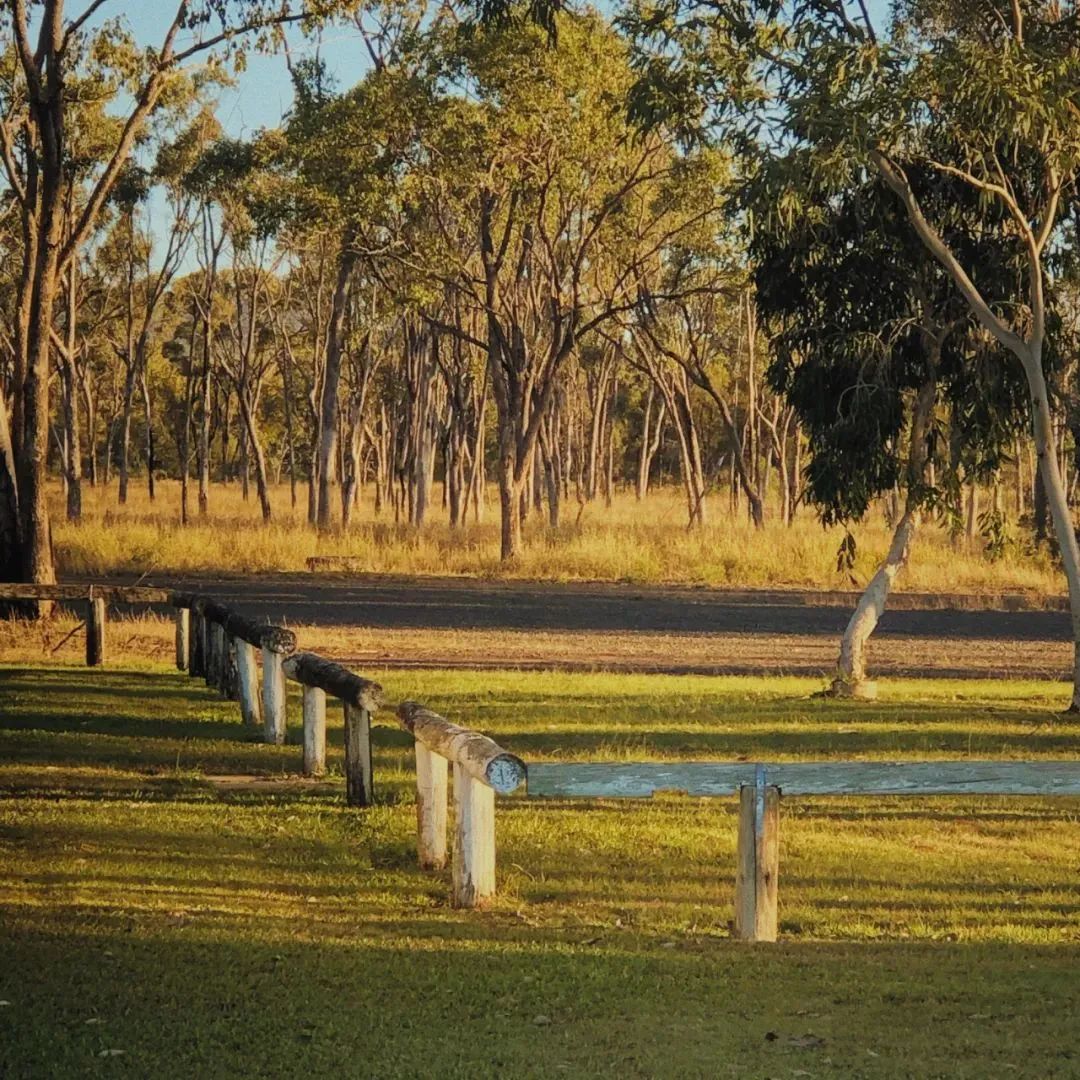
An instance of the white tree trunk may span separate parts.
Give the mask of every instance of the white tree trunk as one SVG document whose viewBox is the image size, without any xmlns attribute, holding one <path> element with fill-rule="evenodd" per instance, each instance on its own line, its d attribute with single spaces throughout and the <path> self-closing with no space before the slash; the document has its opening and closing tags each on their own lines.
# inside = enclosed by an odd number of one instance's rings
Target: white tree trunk
<svg viewBox="0 0 1080 1080">
<path fill-rule="evenodd" d="M 1080 711 L 1080 554 L 1065 487 L 1059 467 L 1056 442 L 1040 355 L 1035 354 L 1024 365 L 1031 393 L 1034 440 L 1039 469 L 1059 548 L 1061 561 L 1068 585 L 1074 647 L 1073 684 L 1070 712 Z"/>
<path fill-rule="evenodd" d="M 884 612 L 887 600 L 896 578 L 908 561 L 911 544 L 919 524 L 919 513 L 909 509 L 902 516 L 895 530 L 887 556 L 869 583 L 847 625 L 841 643 L 838 674 L 831 691 L 838 696 L 871 696 L 872 692 L 866 679 L 865 656 L 866 644 Z"/>
<path fill-rule="evenodd" d="M 907 467 L 905 508 L 896 525 L 888 553 L 864 592 L 845 630 L 841 643 L 837 677 L 832 684 L 831 694 L 843 697 L 874 697 L 874 687 L 866 678 L 865 655 L 866 644 L 884 612 L 887 600 L 897 577 L 908 561 L 912 542 L 920 523 L 920 502 L 929 455 L 928 429 L 936 397 L 936 373 L 941 344 L 934 339 L 932 346 L 931 374 L 919 389 L 913 409 Z"/>
</svg>

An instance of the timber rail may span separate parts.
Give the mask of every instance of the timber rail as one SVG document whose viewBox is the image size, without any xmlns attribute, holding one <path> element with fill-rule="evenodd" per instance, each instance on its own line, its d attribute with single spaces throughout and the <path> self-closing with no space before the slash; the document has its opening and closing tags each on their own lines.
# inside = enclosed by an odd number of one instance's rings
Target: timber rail
<svg viewBox="0 0 1080 1080">
<path fill-rule="evenodd" d="M 43 600 L 85 604 L 84 626 L 86 631 L 86 665 L 99 666 L 104 663 L 106 634 L 107 602 L 135 604 L 168 604 L 173 594 L 168 590 L 155 587 L 121 585 L 63 584 L 46 585 L 11 583 L 0 583 L 0 602 Z"/>
<path fill-rule="evenodd" d="M 528 790 L 529 797 L 590 798 L 645 798 L 664 791 L 696 796 L 739 795 L 739 809 L 735 895 L 735 937 L 752 942 L 775 942 L 778 928 L 779 812 L 781 793 L 793 796 L 922 796 L 980 795 L 1003 796 L 1080 796 L 1080 761 L 943 761 L 879 762 L 858 761 L 770 763 L 684 762 L 654 763 L 540 763 L 529 767 Z"/>
</svg>

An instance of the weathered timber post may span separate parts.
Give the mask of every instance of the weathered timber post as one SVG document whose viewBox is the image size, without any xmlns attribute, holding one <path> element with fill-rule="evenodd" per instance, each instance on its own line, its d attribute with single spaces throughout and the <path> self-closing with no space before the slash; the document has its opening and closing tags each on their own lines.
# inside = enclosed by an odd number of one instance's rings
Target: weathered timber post
<svg viewBox="0 0 1080 1080">
<path fill-rule="evenodd" d="M 775 942 L 777 937 L 780 788 L 765 783 L 765 768 L 758 765 L 754 785 L 740 786 L 740 806 L 735 904 L 735 932 L 739 939 L 752 942 Z"/>
<path fill-rule="evenodd" d="M 265 743 L 284 744 L 286 729 L 286 692 L 284 671 L 282 666 L 284 658 L 282 654 L 263 644 L 262 651 L 263 670 L 262 687 L 264 738 Z"/>
<path fill-rule="evenodd" d="M 418 739 L 415 743 L 417 800 L 416 804 L 419 866 L 428 869 L 441 869 L 445 866 L 447 850 L 448 784 L 448 763 L 446 758 L 430 750 Z"/>
<path fill-rule="evenodd" d="M 219 688 L 221 679 L 221 671 L 224 660 L 224 631 L 220 624 L 205 615 L 206 619 L 206 662 L 205 679 L 207 687 Z"/>
<path fill-rule="evenodd" d="M 281 744 L 285 743 L 286 727 L 286 691 L 284 662 L 295 649 L 296 639 L 293 632 L 283 628 L 272 626 L 257 627 L 262 654 L 262 708 L 265 743 Z"/>
<path fill-rule="evenodd" d="M 417 810 L 419 855 L 422 865 L 440 865 L 439 859 L 445 860 L 446 760 L 454 762 L 455 841 L 452 864 L 453 886 L 452 903 L 458 907 L 477 907 L 495 893 L 495 847 L 494 794 L 511 794 L 526 778 L 525 763 L 480 733 L 459 726 L 414 702 L 403 702 L 398 709 L 399 721 L 416 739 L 418 800 Z M 441 774 L 436 761 L 441 759 Z M 440 805 L 444 816 L 439 820 Z"/>
<path fill-rule="evenodd" d="M 186 607 L 178 607 L 175 612 L 175 658 L 177 670 L 186 671 L 189 665 L 190 637 L 190 609 Z"/>
<path fill-rule="evenodd" d="M 207 625 L 200 602 L 196 601 L 191 604 L 192 622 L 192 632 L 190 638 L 190 648 L 188 668 L 188 677 L 204 677 L 206 670 L 207 646 Z"/>
<path fill-rule="evenodd" d="M 455 841 L 452 863 L 453 892 L 451 905 L 461 908 L 471 908 L 480 906 L 495 893 L 495 847 L 494 790 L 472 776 L 460 762 L 454 762 Z"/>
<path fill-rule="evenodd" d="M 248 732 L 256 733 L 261 729 L 262 719 L 259 679 L 255 647 L 244 639 L 235 639 L 237 677 L 242 721 Z"/>
<path fill-rule="evenodd" d="M 229 700 L 239 701 L 238 668 L 237 652 L 239 643 L 239 639 L 230 634 L 227 628 L 223 628 L 223 658 L 219 688 L 222 696 Z"/>
<path fill-rule="evenodd" d="M 320 688 L 315 686 L 303 686 L 303 773 L 308 776 L 317 777 L 324 775 L 325 771 L 326 745 L 326 692 Z"/>
<path fill-rule="evenodd" d="M 370 725 L 371 714 L 367 708 L 345 701 L 343 705 L 344 713 L 345 763 L 346 783 L 346 805 L 365 807 L 371 805 L 373 800 L 373 776 Z"/>
<path fill-rule="evenodd" d="M 284 674 L 306 687 L 316 687 L 342 701 L 344 710 L 346 793 L 347 804 L 351 806 L 370 806 L 373 801 L 373 780 L 370 732 L 371 716 L 379 708 L 382 698 L 382 687 L 359 676 L 340 665 L 312 653 L 302 652 L 290 655 L 284 663 Z M 306 711 L 305 713 L 305 767 L 308 761 Z"/>
<path fill-rule="evenodd" d="M 87 602 L 86 633 L 86 666 L 99 666 L 104 664 L 106 624 L 106 603 L 104 597 L 96 596 L 92 590 Z"/>
</svg>

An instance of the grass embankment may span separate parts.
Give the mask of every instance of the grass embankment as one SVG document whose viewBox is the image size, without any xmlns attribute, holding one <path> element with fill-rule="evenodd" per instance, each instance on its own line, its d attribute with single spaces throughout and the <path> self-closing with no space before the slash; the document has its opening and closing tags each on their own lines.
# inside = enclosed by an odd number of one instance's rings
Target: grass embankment
<svg viewBox="0 0 1080 1080">
<path fill-rule="evenodd" d="M 341 806 L 341 783 L 242 795 L 207 780 L 215 773 L 287 774 L 298 768 L 299 749 L 243 742 L 235 710 L 190 679 L 152 663 L 137 671 L 5 670 L 0 675 L 0 1071 L 4 1077 L 149 1076 L 563 1076 L 910 1077 L 1076 1076 L 1080 1034 L 1069 1020 L 1080 1001 L 1075 975 L 1080 848 L 1076 800 L 936 799 L 787 800 L 782 811 L 781 944 L 751 949 L 729 940 L 735 836 L 734 801 L 667 798 L 637 803 L 502 800 L 498 810 L 500 896 L 487 913 L 448 909 L 447 880 L 415 869 L 409 740 L 394 728 L 375 730 L 379 807 L 360 813 Z M 872 707 L 808 699 L 808 681 L 491 673 L 387 672 L 381 677 L 392 700 L 411 696 L 491 733 L 528 759 L 1076 756 L 1075 729 L 1054 714 L 1068 693 L 1053 685 L 1013 683 L 894 683 Z M 330 765 L 341 770 L 341 718 L 332 714 Z"/>
<path fill-rule="evenodd" d="M 600 501 L 586 505 L 578 521 L 576 504 L 566 507 L 567 525 L 552 531 L 534 513 L 526 530 L 527 543 L 523 555 L 508 566 L 498 560 L 497 499 L 489 500 L 486 523 L 450 530 L 437 504 L 423 529 L 393 525 L 392 516 L 375 519 L 367 493 L 350 532 L 321 537 L 306 525 L 304 505 L 291 509 L 287 486 L 273 491 L 275 524 L 263 526 L 254 496 L 245 504 L 236 485 L 214 486 L 209 517 L 180 528 L 178 483 L 161 482 L 153 505 L 142 489 L 134 489 L 127 506 L 117 506 L 115 489 L 85 489 L 83 525 L 66 524 L 58 491 L 54 503 L 54 538 L 61 572 L 71 574 L 301 571 L 310 555 L 344 555 L 357 558 L 364 571 L 421 575 L 472 575 L 555 580 L 598 580 L 750 587 L 851 588 L 852 578 L 835 570 L 842 530 L 824 528 L 805 510 L 790 529 L 774 521 L 760 531 L 729 509 L 726 498 L 713 497 L 708 527 L 688 533 L 682 497 L 674 490 L 659 490 L 638 504 L 631 494 L 620 494 L 609 509 Z M 899 588 L 915 591 L 976 591 L 1022 589 L 1054 594 L 1065 589 L 1059 573 L 1045 554 L 1037 557 L 1012 549 L 996 562 L 983 555 L 981 542 L 971 551 L 957 549 L 941 529 L 928 525 L 917 540 L 911 565 L 900 578 Z M 891 537 L 881 515 L 854 529 L 859 549 L 854 581 L 865 583 L 885 554 Z"/>
</svg>

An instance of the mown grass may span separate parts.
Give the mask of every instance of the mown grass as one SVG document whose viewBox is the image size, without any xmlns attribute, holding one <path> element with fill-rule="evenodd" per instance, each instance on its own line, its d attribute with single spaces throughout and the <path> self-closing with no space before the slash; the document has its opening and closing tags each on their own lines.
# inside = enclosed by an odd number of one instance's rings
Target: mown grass
<svg viewBox="0 0 1080 1080">
<path fill-rule="evenodd" d="M 855 528 L 858 556 L 853 574 L 837 572 L 837 551 L 844 534 L 839 528 L 824 528 L 805 510 L 790 529 L 775 520 L 759 531 L 729 509 L 726 497 L 712 497 L 709 526 L 688 533 L 682 499 L 674 489 L 660 489 L 639 504 L 630 493 L 619 494 L 609 509 L 600 501 L 586 505 L 578 519 L 576 505 L 567 508 L 567 524 L 553 531 L 535 513 L 526 528 L 526 551 L 510 565 L 499 562 L 497 499 L 490 499 L 485 522 L 451 530 L 437 504 L 421 530 L 374 517 L 367 492 L 350 532 L 321 536 L 307 526 L 304 505 L 292 510 L 286 486 L 274 489 L 274 524 L 263 526 L 254 496 L 245 504 L 236 485 L 215 485 L 208 517 L 180 528 L 178 483 L 162 481 L 152 505 L 142 489 L 133 489 L 128 505 L 118 507 L 114 489 L 86 489 L 83 525 L 65 523 L 59 493 L 55 492 L 54 536 L 60 569 L 68 574 L 301 571 L 311 555 L 344 555 L 356 559 L 362 571 L 416 575 L 461 575 L 561 580 L 597 580 L 749 587 L 847 588 L 867 580 L 887 551 L 890 535 L 881 512 Z M 1056 593 L 1064 590 L 1063 578 L 1048 556 L 1027 554 L 1019 542 L 994 561 L 985 555 L 981 540 L 972 549 L 958 548 L 940 528 L 928 525 L 918 539 L 910 566 L 897 587 L 914 591 L 990 591 L 1007 588 Z"/>
<path fill-rule="evenodd" d="M 290 776 L 299 766 L 299 748 L 245 742 L 233 706 L 182 675 L 152 663 L 120 670 L 0 669 L 0 1075 L 14 1077 L 372 1076 L 897 1077 L 1076 1076 L 1080 1037 L 1070 1018 L 1080 1001 L 1075 974 L 1080 847 L 1076 799 L 786 799 L 782 824 L 780 945 L 753 949 L 729 940 L 735 837 L 732 800 L 548 801 L 515 797 L 498 803 L 499 897 L 488 912 L 449 909 L 447 879 L 416 870 L 409 739 L 391 726 L 375 729 L 379 805 L 361 813 L 341 806 L 341 719 L 331 711 L 331 781 L 252 792 L 214 782 L 216 773 Z M 1051 683 L 893 682 L 873 706 L 813 700 L 806 680 L 415 671 L 378 673 L 392 702 L 408 695 L 492 734 L 528 759 L 891 757 L 959 756 L 1076 757 L 1076 727 L 1059 715 L 1068 691 Z"/>
</svg>

